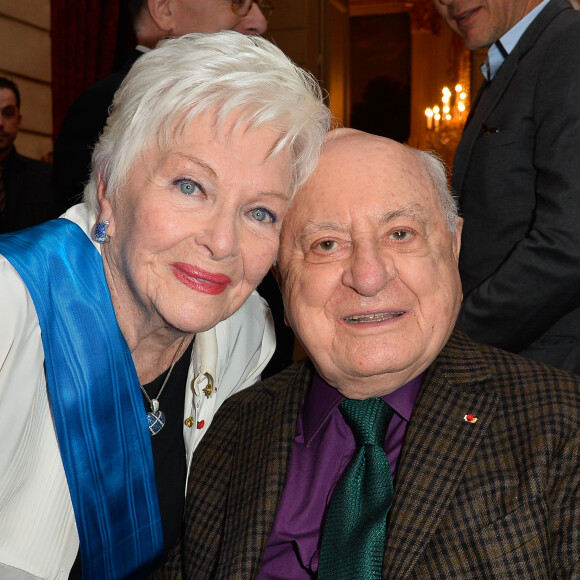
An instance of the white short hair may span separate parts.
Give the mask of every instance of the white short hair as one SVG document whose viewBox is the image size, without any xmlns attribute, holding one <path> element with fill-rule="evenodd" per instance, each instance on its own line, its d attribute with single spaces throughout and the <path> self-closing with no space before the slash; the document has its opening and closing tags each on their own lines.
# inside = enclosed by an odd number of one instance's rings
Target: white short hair
<svg viewBox="0 0 580 580">
<path fill-rule="evenodd" d="M 272 155 L 287 147 L 291 154 L 292 166 L 291 195 L 304 183 L 316 165 L 324 137 L 330 126 L 331 114 L 324 104 L 320 87 L 314 77 L 291 62 L 280 49 L 261 37 L 243 35 L 230 30 L 216 33 L 194 33 L 164 41 L 155 49 L 139 58 L 135 63 L 115 96 L 106 126 L 93 152 L 91 176 L 84 193 L 84 200 L 98 214 L 97 184 L 99 177 L 107 185 L 107 198 L 122 190 L 126 177 L 136 162 L 154 145 L 161 149 L 169 148 L 195 117 L 209 110 L 215 111 L 217 128 L 234 108 L 238 116 L 237 123 L 251 128 L 266 126 L 277 131 L 281 136 Z"/>
<path fill-rule="evenodd" d="M 454 197 L 448 184 L 448 180 L 446 166 L 436 152 L 420 150 L 408 147 L 417 157 L 419 161 L 425 169 L 429 180 L 435 191 L 439 199 L 442 213 L 445 223 L 452 234 L 457 233 L 457 226 L 458 208 L 456 199 Z"/>
</svg>

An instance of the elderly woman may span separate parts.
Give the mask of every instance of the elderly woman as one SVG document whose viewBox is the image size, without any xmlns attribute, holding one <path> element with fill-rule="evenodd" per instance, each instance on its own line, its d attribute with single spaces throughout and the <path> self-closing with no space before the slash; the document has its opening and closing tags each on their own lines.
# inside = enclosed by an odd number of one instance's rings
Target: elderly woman
<svg viewBox="0 0 580 580">
<path fill-rule="evenodd" d="M 139 59 L 116 96 L 108 124 L 93 154 L 93 169 L 83 203 L 69 210 L 62 218 L 0 239 L 0 538 L 0 578 L 79 578 L 90 579 L 140 578 L 150 571 L 176 539 L 180 526 L 186 478 L 194 450 L 224 398 L 256 381 L 275 347 L 267 307 L 254 290 L 275 259 L 281 222 L 293 193 L 313 169 L 330 118 L 315 81 L 264 39 L 228 32 L 209 35 L 190 35 L 171 40 Z"/>
</svg>

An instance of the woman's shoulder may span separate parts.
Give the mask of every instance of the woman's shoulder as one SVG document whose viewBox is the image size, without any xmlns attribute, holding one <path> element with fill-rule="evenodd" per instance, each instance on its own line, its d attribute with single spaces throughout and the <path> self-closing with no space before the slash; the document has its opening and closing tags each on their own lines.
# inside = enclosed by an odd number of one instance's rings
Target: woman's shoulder
<svg viewBox="0 0 580 580">
<path fill-rule="evenodd" d="M 10 263 L 4 256 L 0 256 L 0 302 L 1 306 L 0 311 L 0 364 L 0 389 L 11 382 L 15 382 L 21 386 L 19 381 L 13 381 L 15 371 L 29 372 L 26 368 L 34 360 L 43 360 L 42 348 L 39 323 L 34 305 L 23 281 Z M 3 381 L 5 377 L 7 382 Z"/>
<path fill-rule="evenodd" d="M 91 230 L 94 225 L 95 219 L 94 214 L 86 203 L 79 203 L 68 209 L 61 217 L 68 219 L 79 226 L 86 235 L 90 238 Z M 95 242 L 91 239 L 93 241 L 93 245 L 100 251 L 100 245 Z"/>
<path fill-rule="evenodd" d="M 25 321 L 31 317 L 36 318 L 36 314 L 32 300 L 22 279 L 9 261 L 4 256 L 0 255 L 0 279 L 2 282 L 0 285 L 0 304 L 3 306 L 0 309 L 0 328 L 2 328 L 0 335 L 0 344 L 6 339 L 10 340 L 15 334 L 23 329 L 25 325 Z"/>
</svg>

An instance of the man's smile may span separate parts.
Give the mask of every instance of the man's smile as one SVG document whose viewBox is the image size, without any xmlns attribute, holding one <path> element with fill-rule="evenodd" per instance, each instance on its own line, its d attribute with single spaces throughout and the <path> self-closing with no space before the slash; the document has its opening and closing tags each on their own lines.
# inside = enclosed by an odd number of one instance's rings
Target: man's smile
<svg viewBox="0 0 580 580">
<path fill-rule="evenodd" d="M 375 323 L 384 321 L 389 319 L 396 318 L 404 314 L 404 311 L 399 311 L 397 312 L 384 312 L 374 313 L 355 315 L 349 316 L 344 318 L 344 321 L 349 324 L 371 323 Z"/>
</svg>

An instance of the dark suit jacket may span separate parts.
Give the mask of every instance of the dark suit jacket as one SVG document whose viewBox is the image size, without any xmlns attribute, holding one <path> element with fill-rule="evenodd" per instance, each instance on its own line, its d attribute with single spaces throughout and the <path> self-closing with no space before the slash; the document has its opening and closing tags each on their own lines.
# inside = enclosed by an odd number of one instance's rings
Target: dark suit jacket
<svg viewBox="0 0 580 580">
<path fill-rule="evenodd" d="M 569 371 L 580 373 L 580 80 L 580 12 L 573 10 L 567 0 L 552 0 L 528 28 L 493 80 L 486 88 L 472 114 L 456 153 L 453 170 L 453 189 L 460 197 L 461 210 L 465 220 L 459 264 L 465 297 L 458 325 L 474 339 L 525 355 Z"/>
<path fill-rule="evenodd" d="M 384 579 L 515 579 L 580 578 L 580 379 L 513 354 L 474 343 L 456 331 L 426 374 L 412 414 L 401 453 L 393 505 L 389 516 L 383 574 Z M 312 379 L 312 367 L 301 362 L 229 399 L 219 411 L 196 452 L 189 482 L 181 555 L 176 549 L 165 566 L 153 578 L 226 579 L 250 580 L 256 578 L 284 485 L 302 399 Z M 464 417 L 468 412 L 479 419 L 476 423 L 465 422 Z"/>
<path fill-rule="evenodd" d="M 14 231 L 30 227 L 59 216 L 53 199 L 52 184 L 52 166 L 48 163 L 26 157 L 17 153 L 15 149 L 9 154 L 6 160 L 9 164 L 5 169 L 4 183 L 6 195 L 6 206 L 3 215 L 0 219 L 0 234 Z"/>
<path fill-rule="evenodd" d="M 61 213 L 82 199 L 82 195 L 90 174 L 91 160 L 93 149 L 105 126 L 114 95 L 137 58 L 144 53 L 135 49 L 131 56 L 121 69 L 95 83 L 79 96 L 67 112 L 55 143 L 54 154 L 54 189 L 58 204 Z"/>
</svg>

